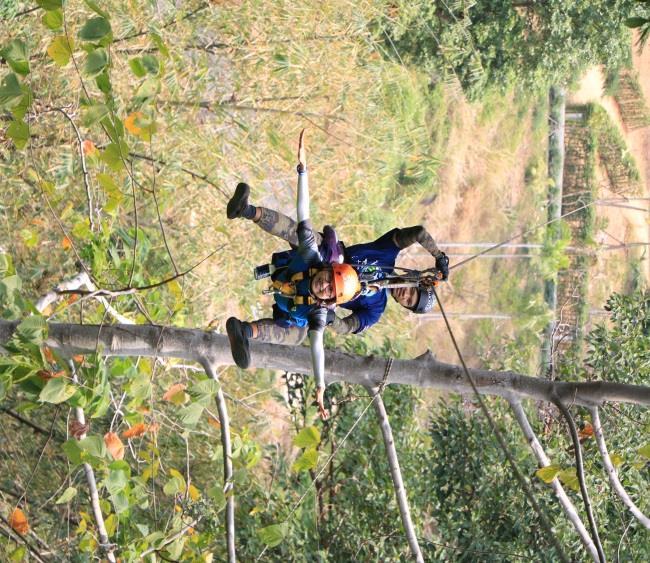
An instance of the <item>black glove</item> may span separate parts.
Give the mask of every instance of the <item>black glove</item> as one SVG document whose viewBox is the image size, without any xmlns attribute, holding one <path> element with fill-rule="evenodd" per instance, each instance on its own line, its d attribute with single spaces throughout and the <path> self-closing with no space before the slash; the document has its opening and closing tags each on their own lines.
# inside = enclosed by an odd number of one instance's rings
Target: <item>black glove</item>
<svg viewBox="0 0 650 563">
<path fill-rule="evenodd" d="M 442 274 L 442 280 L 445 281 L 449 278 L 449 259 L 444 252 L 440 252 L 435 259 L 435 266 L 438 271 Z"/>
</svg>

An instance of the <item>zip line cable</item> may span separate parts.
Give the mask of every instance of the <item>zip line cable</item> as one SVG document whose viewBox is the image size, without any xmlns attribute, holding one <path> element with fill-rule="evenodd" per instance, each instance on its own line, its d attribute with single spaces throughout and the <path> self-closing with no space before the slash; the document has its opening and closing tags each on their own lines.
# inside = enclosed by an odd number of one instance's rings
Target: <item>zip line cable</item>
<svg viewBox="0 0 650 563">
<path fill-rule="evenodd" d="M 550 523 L 538 503 L 532 490 L 520 471 L 502 435 L 490 413 L 482 397 L 479 392 L 475 382 L 468 369 L 453 332 L 435 287 L 432 288 L 447 328 L 449 334 L 462 366 L 464 372 L 478 401 L 479 405 L 491 428 L 514 473 L 516 478 L 523 489 L 529 501 L 538 515 L 545 530 L 552 540 L 553 545 L 562 561 L 569 563 L 569 560 L 553 531 Z"/>
<path fill-rule="evenodd" d="M 451 270 L 461 266 L 491 251 L 501 247 L 510 242 L 551 224 L 589 207 L 595 204 L 597 202 L 593 201 L 564 214 L 559 217 L 554 218 L 515 235 L 514 236 L 475 254 L 470 257 L 450 266 L 449 269 Z"/>
</svg>

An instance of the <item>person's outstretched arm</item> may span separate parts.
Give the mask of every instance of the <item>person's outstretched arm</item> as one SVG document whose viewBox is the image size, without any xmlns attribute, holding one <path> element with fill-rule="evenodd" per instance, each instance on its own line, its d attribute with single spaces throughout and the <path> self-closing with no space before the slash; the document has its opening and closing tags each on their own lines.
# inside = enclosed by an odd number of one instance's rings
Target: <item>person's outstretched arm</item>
<svg viewBox="0 0 650 563">
<path fill-rule="evenodd" d="M 443 279 L 447 279 L 449 271 L 448 265 L 449 261 L 445 253 L 438 248 L 433 238 L 422 225 L 418 225 L 412 227 L 396 229 L 393 238 L 395 244 L 399 249 L 404 249 L 417 242 L 427 250 L 436 260 L 436 266 L 443 274 Z"/>
<path fill-rule="evenodd" d="M 318 405 L 320 415 L 323 420 L 328 418 L 329 414 L 324 405 L 325 378 L 324 380 L 325 370 L 323 337 L 323 333 L 327 320 L 327 309 L 323 307 L 319 307 L 310 313 L 309 318 L 309 329 L 308 334 L 310 342 L 310 347 L 313 373 L 316 383 L 316 398 Z"/>
<path fill-rule="evenodd" d="M 309 188 L 305 152 L 303 144 L 304 129 L 300 136 L 299 149 L 299 163 L 297 167 L 298 174 L 297 193 L 297 216 L 298 222 L 297 231 L 299 244 L 298 248 L 298 252 L 305 262 L 305 263 L 310 264 L 318 263 L 322 261 L 320 253 L 318 249 L 318 241 L 310 220 L 310 213 Z"/>
</svg>

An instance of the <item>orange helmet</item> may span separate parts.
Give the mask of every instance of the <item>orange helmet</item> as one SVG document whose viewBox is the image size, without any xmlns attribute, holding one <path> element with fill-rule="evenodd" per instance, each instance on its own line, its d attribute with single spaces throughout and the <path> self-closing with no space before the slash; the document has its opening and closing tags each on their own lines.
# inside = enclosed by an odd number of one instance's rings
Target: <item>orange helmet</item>
<svg viewBox="0 0 650 563">
<path fill-rule="evenodd" d="M 360 292 L 361 288 L 357 272 L 350 264 L 339 264 L 335 263 L 331 265 L 332 271 L 332 277 L 335 295 L 335 303 L 340 304 L 345 303 L 353 299 Z"/>
</svg>

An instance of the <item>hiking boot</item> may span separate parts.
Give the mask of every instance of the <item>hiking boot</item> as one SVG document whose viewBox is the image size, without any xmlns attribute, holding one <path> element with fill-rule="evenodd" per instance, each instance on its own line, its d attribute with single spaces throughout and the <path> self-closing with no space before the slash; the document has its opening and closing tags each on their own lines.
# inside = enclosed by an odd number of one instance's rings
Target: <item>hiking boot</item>
<svg viewBox="0 0 650 563">
<path fill-rule="evenodd" d="M 244 216 L 244 212 L 247 210 L 248 204 L 248 200 L 250 192 L 250 188 L 248 184 L 242 182 L 237 185 L 235 192 L 227 205 L 227 218 L 232 219 Z"/>
<path fill-rule="evenodd" d="M 234 317 L 230 317 L 226 323 L 226 329 L 230 345 L 233 358 L 237 366 L 243 369 L 247 369 L 250 364 L 250 359 L 249 340 L 244 331 L 244 324 L 238 319 Z"/>
</svg>

